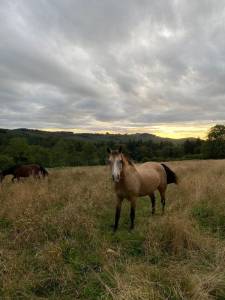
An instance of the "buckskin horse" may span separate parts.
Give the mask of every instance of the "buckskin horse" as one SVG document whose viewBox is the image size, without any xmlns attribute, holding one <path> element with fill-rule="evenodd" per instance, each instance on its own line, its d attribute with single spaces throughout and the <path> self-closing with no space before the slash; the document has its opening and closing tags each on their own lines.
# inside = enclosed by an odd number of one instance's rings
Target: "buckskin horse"
<svg viewBox="0 0 225 300">
<path fill-rule="evenodd" d="M 18 182 L 19 181 L 21 177 L 27 177 L 32 176 L 35 178 L 40 178 L 40 176 L 44 177 L 48 175 L 48 174 L 47 170 L 40 165 L 36 164 L 29 164 L 25 165 L 17 165 L 4 170 L 0 172 L 0 182 L 2 182 L 5 176 L 9 175 L 13 175 L 12 181 L 14 182 L 16 178 Z"/>
<path fill-rule="evenodd" d="M 165 195 L 167 184 L 173 183 L 177 183 L 177 177 L 175 173 L 168 167 L 164 164 L 162 164 L 155 162 L 147 162 L 137 165 L 132 162 L 122 153 L 122 150 L 120 146 L 119 150 L 112 150 L 107 148 L 109 155 L 109 162 L 111 167 L 112 177 L 115 184 L 115 190 L 117 198 L 117 202 L 115 216 L 114 231 L 117 230 L 120 217 L 122 201 L 126 198 L 130 203 L 131 207 L 130 212 L 130 218 L 131 222 L 130 229 L 134 229 L 134 224 L 136 203 L 137 197 L 145 196 L 147 195 L 150 197 L 152 205 L 152 214 L 156 213 L 155 212 L 155 197 L 154 193 L 157 189 L 161 195 L 162 212 L 164 212 L 165 204 Z"/>
</svg>

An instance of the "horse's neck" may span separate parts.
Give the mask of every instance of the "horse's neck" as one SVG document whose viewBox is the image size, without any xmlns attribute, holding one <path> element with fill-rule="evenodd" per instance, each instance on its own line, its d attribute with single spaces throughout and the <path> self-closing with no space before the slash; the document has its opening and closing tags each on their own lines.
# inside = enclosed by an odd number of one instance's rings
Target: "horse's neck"
<svg viewBox="0 0 225 300">
<path fill-rule="evenodd" d="M 134 165 L 132 165 L 128 163 L 129 164 L 124 164 L 123 169 L 121 175 L 120 181 L 117 183 L 115 183 L 115 185 L 116 193 L 124 198 L 128 198 L 127 199 L 132 195 L 134 195 L 138 194 L 138 192 L 140 184 L 140 180 L 139 175 Z"/>
<path fill-rule="evenodd" d="M 123 184 L 127 186 L 128 185 L 133 184 L 134 180 L 137 182 L 139 179 L 139 174 L 134 165 L 127 162 L 124 165 L 122 173 L 122 180 Z"/>
</svg>

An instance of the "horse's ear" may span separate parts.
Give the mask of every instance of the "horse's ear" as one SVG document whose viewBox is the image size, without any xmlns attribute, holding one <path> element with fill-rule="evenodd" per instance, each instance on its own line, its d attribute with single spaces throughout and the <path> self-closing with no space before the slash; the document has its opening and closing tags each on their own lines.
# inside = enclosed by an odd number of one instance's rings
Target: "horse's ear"
<svg viewBox="0 0 225 300">
<path fill-rule="evenodd" d="M 111 150 L 108 146 L 107 148 L 107 151 L 110 155 L 111 151 Z"/>
<path fill-rule="evenodd" d="M 119 149 L 119 153 L 122 153 L 122 146 L 120 146 Z"/>
</svg>

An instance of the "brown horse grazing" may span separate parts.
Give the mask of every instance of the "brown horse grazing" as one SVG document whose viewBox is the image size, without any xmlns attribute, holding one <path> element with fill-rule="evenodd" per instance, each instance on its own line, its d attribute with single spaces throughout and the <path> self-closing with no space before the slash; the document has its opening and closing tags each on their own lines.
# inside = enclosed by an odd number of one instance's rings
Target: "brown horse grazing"
<svg viewBox="0 0 225 300">
<path fill-rule="evenodd" d="M 114 231 L 117 231 L 120 215 L 122 202 L 124 198 L 130 201 L 131 207 L 130 214 L 131 224 L 130 229 L 134 228 L 135 211 L 136 205 L 136 201 L 137 197 L 149 195 L 152 205 L 152 214 L 156 213 L 155 212 L 155 197 L 154 193 L 157 189 L 159 191 L 161 198 L 162 208 L 162 212 L 164 212 L 165 202 L 165 193 L 168 183 L 177 183 L 177 178 L 175 173 L 169 168 L 166 165 L 154 162 L 148 162 L 138 165 L 133 164 L 122 152 L 121 147 L 117 150 L 112 151 L 108 147 L 109 158 L 112 174 L 112 178 L 115 184 L 115 190 L 117 198 L 116 212 L 115 215 Z"/>
<path fill-rule="evenodd" d="M 0 174 L 0 182 L 2 182 L 5 176 L 9 175 L 13 175 L 12 181 L 14 182 L 16 178 L 19 181 L 21 177 L 27 177 L 32 176 L 35 178 L 40 178 L 40 175 L 44 177 L 48 175 L 48 174 L 47 170 L 42 167 L 41 165 L 35 164 L 32 164 L 28 165 L 17 165 L 2 171 Z"/>
</svg>

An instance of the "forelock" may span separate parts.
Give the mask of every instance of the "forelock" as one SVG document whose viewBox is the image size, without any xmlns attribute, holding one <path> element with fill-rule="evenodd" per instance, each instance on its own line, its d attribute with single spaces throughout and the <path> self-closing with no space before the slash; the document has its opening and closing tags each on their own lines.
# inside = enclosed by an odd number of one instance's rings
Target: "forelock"
<svg viewBox="0 0 225 300">
<path fill-rule="evenodd" d="M 118 150 L 112 150 L 111 153 L 112 156 L 117 156 L 121 154 Z"/>
</svg>

